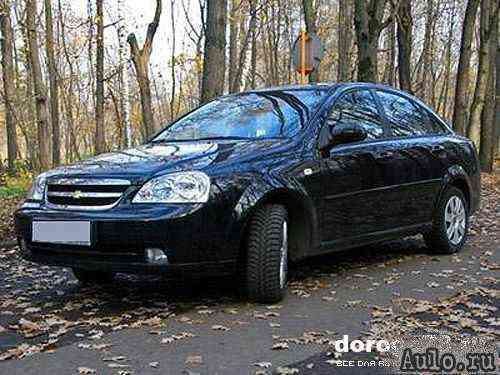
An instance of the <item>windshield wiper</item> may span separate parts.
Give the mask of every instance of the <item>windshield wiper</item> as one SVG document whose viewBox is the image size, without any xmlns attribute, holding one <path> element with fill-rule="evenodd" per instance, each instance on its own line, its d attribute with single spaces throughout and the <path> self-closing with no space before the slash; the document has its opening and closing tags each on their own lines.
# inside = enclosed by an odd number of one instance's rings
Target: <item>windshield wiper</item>
<svg viewBox="0 0 500 375">
<path fill-rule="evenodd" d="M 148 143 L 155 144 L 157 144 L 173 142 L 190 142 L 193 140 L 191 139 L 163 139 L 164 138 L 160 139 L 152 140 Z"/>
<path fill-rule="evenodd" d="M 210 137 L 204 137 L 193 139 L 193 141 L 208 140 L 248 140 L 257 139 L 255 138 L 246 137 L 236 136 L 214 136 Z"/>
<path fill-rule="evenodd" d="M 254 140 L 259 138 L 242 137 L 236 136 L 213 136 L 211 137 L 205 137 L 189 139 L 162 139 L 152 140 L 150 143 L 154 144 L 159 143 L 180 142 L 193 142 L 211 140 Z"/>
</svg>

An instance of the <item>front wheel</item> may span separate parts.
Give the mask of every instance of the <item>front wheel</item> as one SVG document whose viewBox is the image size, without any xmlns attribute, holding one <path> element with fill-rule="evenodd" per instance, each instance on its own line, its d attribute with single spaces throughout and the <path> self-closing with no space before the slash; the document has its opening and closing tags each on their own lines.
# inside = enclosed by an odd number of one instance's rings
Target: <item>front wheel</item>
<svg viewBox="0 0 500 375">
<path fill-rule="evenodd" d="M 109 283 L 113 280 L 114 274 L 110 272 L 100 271 L 91 271 L 77 268 L 73 268 L 72 271 L 76 279 L 82 284 L 89 285 L 93 285 L 91 284 L 97 285 Z"/>
<path fill-rule="evenodd" d="M 441 198 L 437 205 L 431 231 L 425 234 L 424 237 L 427 247 L 433 252 L 443 254 L 452 254 L 458 252 L 463 246 L 466 240 L 469 224 L 469 215 L 467 201 L 461 191 L 454 187 L 448 187 L 443 193 Z"/>
<path fill-rule="evenodd" d="M 282 205 L 268 204 L 258 209 L 251 219 L 247 239 L 246 288 L 250 298 L 258 302 L 269 303 L 280 301 L 284 296 L 286 290 L 288 267 L 288 226 L 287 211 Z"/>
</svg>

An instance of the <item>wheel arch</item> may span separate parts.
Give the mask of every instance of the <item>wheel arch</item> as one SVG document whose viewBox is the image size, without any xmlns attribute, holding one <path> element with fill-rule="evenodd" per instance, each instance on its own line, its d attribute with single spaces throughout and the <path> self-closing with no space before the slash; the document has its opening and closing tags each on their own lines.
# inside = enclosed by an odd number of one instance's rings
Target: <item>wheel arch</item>
<svg viewBox="0 0 500 375">
<path fill-rule="evenodd" d="M 470 213 L 473 207 L 472 188 L 470 180 L 464 168 L 459 165 L 456 165 L 449 168 L 446 173 L 443 179 L 443 183 L 436 203 L 440 200 L 445 190 L 448 186 L 452 186 L 460 190 L 464 195 L 467 201 L 467 208 Z"/>
<path fill-rule="evenodd" d="M 241 238 L 240 255 L 244 254 L 250 220 L 253 214 L 261 207 L 267 204 L 278 204 L 283 205 L 286 209 L 288 214 L 289 232 L 289 255 L 292 262 L 305 257 L 311 248 L 315 246 L 317 239 L 317 220 L 316 213 L 309 198 L 302 193 L 283 187 L 268 189 L 255 199 L 245 212 L 242 218 L 243 222 L 243 229 Z"/>
</svg>

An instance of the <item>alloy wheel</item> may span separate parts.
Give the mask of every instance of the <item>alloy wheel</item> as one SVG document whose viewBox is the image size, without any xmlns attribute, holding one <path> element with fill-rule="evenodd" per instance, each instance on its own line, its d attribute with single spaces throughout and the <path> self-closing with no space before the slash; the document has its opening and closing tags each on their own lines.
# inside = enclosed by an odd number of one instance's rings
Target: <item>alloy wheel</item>
<svg viewBox="0 0 500 375">
<path fill-rule="evenodd" d="M 453 195 L 448 201 L 446 205 L 445 212 L 445 221 L 446 231 L 448 239 L 453 245 L 457 245 L 461 242 L 465 235 L 466 227 L 466 212 L 464 204 L 462 200 L 457 196 Z"/>
<path fill-rule="evenodd" d="M 287 221 L 284 220 L 282 230 L 282 245 L 280 251 L 280 287 L 283 289 L 285 286 L 287 281 L 288 261 L 288 240 Z"/>
</svg>

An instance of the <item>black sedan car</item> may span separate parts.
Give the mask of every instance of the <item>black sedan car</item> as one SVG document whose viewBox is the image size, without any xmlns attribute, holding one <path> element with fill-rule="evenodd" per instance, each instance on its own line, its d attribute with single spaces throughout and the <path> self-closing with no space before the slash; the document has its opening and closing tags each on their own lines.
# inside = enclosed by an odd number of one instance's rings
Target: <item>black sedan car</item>
<svg viewBox="0 0 500 375">
<path fill-rule="evenodd" d="M 480 175 L 476 151 L 471 141 L 456 134 L 430 108 L 412 96 L 385 86 L 370 84 L 352 83 L 271 88 L 220 97 L 189 113 L 167 127 L 146 144 L 135 148 L 101 155 L 86 161 L 52 170 L 38 177 L 25 203 L 14 215 L 21 252 L 26 259 L 43 264 L 70 267 L 81 282 L 103 282 L 111 279 L 115 273 L 162 273 L 173 275 L 238 274 L 250 297 L 259 301 L 278 301 L 286 290 L 288 264 L 306 257 L 410 235 L 422 233 L 431 252 L 450 254 L 459 251 L 466 240 L 470 216 L 479 207 Z"/>
</svg>

